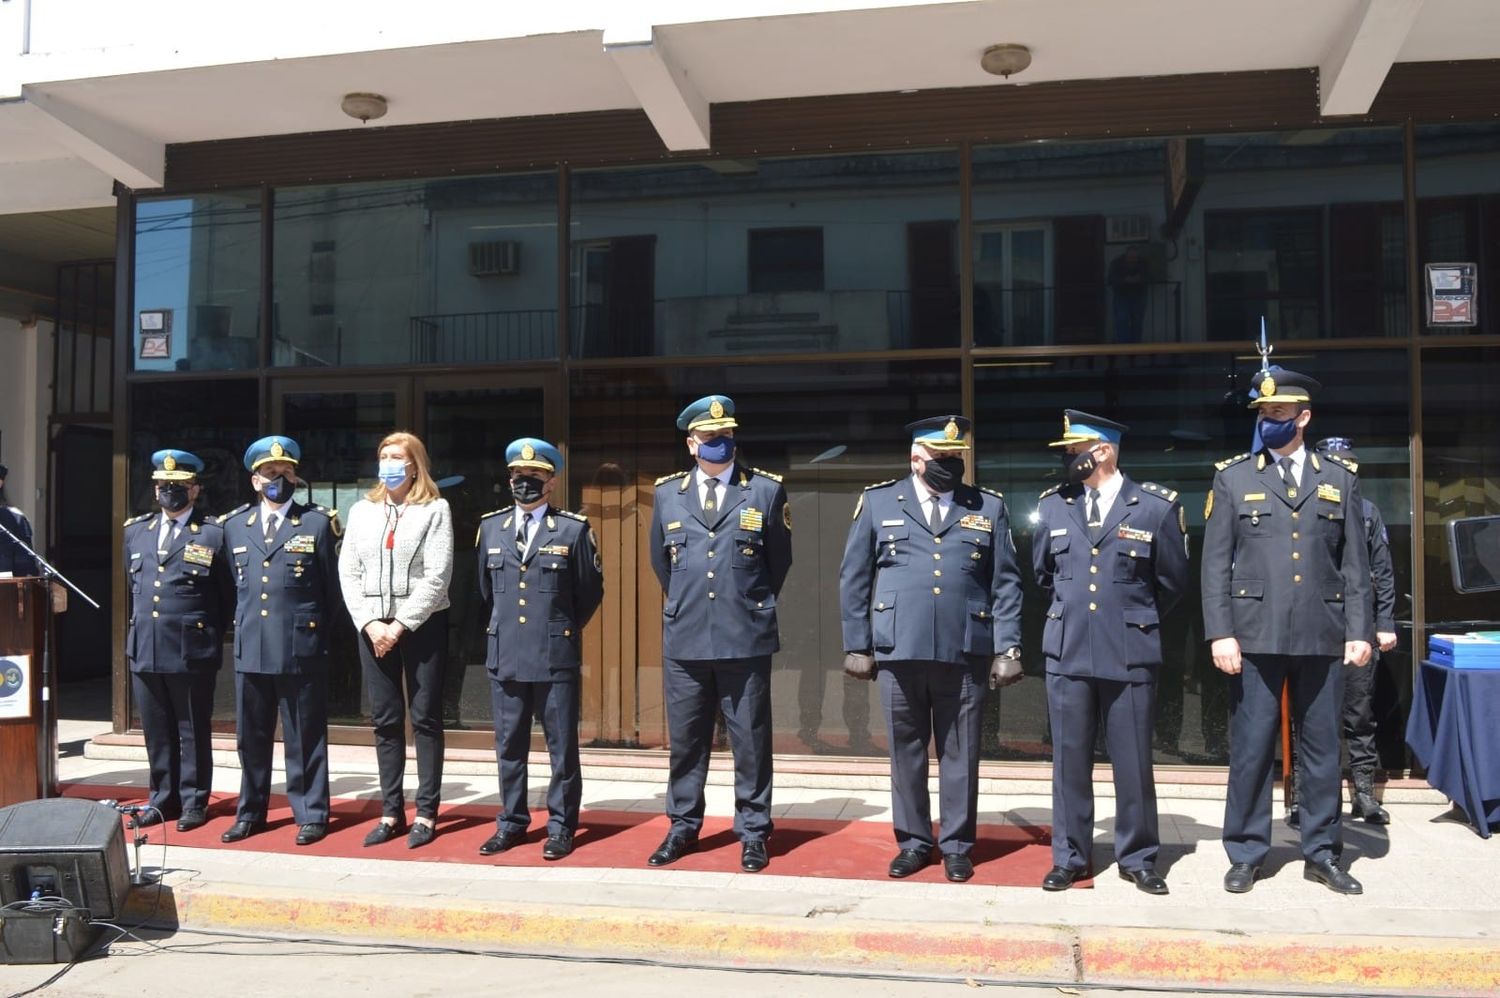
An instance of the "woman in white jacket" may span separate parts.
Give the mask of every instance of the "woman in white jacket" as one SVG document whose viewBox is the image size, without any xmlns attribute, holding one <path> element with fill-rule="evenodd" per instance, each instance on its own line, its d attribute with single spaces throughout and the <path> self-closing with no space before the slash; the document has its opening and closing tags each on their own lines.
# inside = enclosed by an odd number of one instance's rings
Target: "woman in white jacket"
<svg viewBox="0 0 1500 998">
<path fill-rule="evenodd" d="M 405 830 L 404 770 L 406 753 L 405 712 L 409 704 L 419 780 L 415 816 L 407 840 L 409 849 L 425 845 L 433 839 L 441 789 L 444 742 L 441 714 L 443 681 L 447 657 L 449 590 L 453 558 L 453 533 L 449 508 L 431 477 L 427 449 L 415 435 L 398 430 L 382 439 L 378 452 L 378 484 L 351 508 L 338 563 L 343 596 L 360 639 L 362 670 L 370 702 L 382 795 L 382 818 L 363 840 L 366 847 L 385 843 Z"/>
</svg>

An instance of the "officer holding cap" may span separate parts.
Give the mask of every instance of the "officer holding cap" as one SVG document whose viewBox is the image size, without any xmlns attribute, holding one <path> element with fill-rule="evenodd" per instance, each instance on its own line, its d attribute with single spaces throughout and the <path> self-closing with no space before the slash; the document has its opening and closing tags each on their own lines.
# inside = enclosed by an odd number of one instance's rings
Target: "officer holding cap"
<svg viewBox="0 0 1500 998">
<path fill-rule="evenodd" d="M 514 505 L 483 515 L 476 540 L 480 598 L 491 607 L 486 630 L 486 665 L 490 680 L 502 803 L 495 834 L 479 848 L 482 856 L 500 853 L 524 841 L 529 824 L 528 766 L 533 718 L 540 717 L 551 763 L 546 841 L 541 852 L 545 859 L 558 860 L 570 855 L 578 822 L 582 785 L 579 746 L 581 639 L 583 629 L 603 599 L 602 564 L 587 518 L 551 505 L 563 463 L 561 451 L 546 441 L 531 437 L 514 440 L 505 450 Z"/>
<path fill-rule="evenodd" d="M 1048 445 L 1062 448 L 1064 481 L 1041 493 L 1032 547 L 1035 576 L 1048 603 L 1042 643 L 1053 746 L 1053 869 L 1043 877 L 1042 888 L 1056 892 L 1092 875 L 1094 742 L 1101 721 L 1112 766 L 1116 793 L 1115 852 L 1120 875 L 1148 894 L 1168 894 L 1167 881 L 1154 869 L 1160 842 L 1151 753 L 1157 670 L 1162 660 L 1160 621 L 1179 600 L 1189 580 L 1185 517 L 1174 490 L 1130 479 L 1117 467 L 1124 424 L 1076 410 L 1064 411 L 1062 438 Z"/>
<path fill-rule="evenodd" d="M 139 712 L 148 754 L 151 809 L 135 817 L 138 827 L 176 818 L 178 831 L 188 831 L 204 824 L 212 783 L 211 725 L 217 672 L 222 662 L 223 639 L 233 604 L 233 583 L 222 548 L 223 528 L 196 508 L 204 462 L 188 451 L 163 448 L 152 455 L 154 494 L 159 510 L 125 521 L 123 534 L 124 560 L 130 607 L 125 644 L 134 702 Z"/>
<path fill-rule="evenodd" d="M 768 865 L 766 841 L 771 832 L 772 738 L 769 682 L 772 654 L 780 648 L 775 604 L 792 563 L 790 508 L 779 476 L 736 462 L 734 402 L 724 395 L 709 395 L 692 403 L 678 416 L 677 427 L 687 432 L 686 445 L 696 467 L 657 480 L 650 538 L 650 561 L 665 594 L 663 625 L 664 693 L 671 746 L 667 810 L 672 827 L 648 862 L 652 866 L 668 865 L 696 847 L 705 807 L 704 791 L 717 709 L 724 713 L 735 765 L 735 832 L 742 842 L 741 868 L 755 873 Z"/>
<path fill-rule="evenodd" d="M 899 849 L 887 872 L 895 879 L 912 875 L 932 862 L 934 845 L 940 849 L 946 878 L 959 883 L 973 877 L 971 851 L 976 837 L 978 765 L 986 685 L 993 689 L 1019 680 L 1022 588 L 1004 499 L 999 493 L 963 484 L 970 420 L 947 414 L 910 423 L 910 476 L 868 486 L 856 505 L 839 574 L 845 673 L 864 680 L 878 674 L 890 746 L 894 829 Z M 933 842 L 928 783 L 928 741 L 935 741 L 939 758 L 940 838 Z"/>
<path fill-rule="evenodd" d="M 1201 578 L 1204 626 L 1215 666 L 1230 677 L 1230 764 L 1223 838 L 1231 864 L 1223 885 L 1232 894 L 1250 891 L 1270 848 L 1272 772 L 1283 685 L 1287 686 L 1304 769 L 1300 835 L 1305 877 L 1343 895 L 1362 893 L 1360 882 L 1337 865 L 1342 849 L 1338 736 L 1342 665 L 1367 666 L 1374 632 L 1369 560 L 1356 465 L 1333 455 L 1320 457 L 1303 446 L 1313 398 L 1322 386 L 1306 374 L 1262 368 L 1254 382 L 1260 449 L 1219 462 L 1207 503 Z"/>
<path fill-rule="evenodd" d="M 337 543 L 340 530 L 335 509 L 295 502 L 301 448 L 287 436 L 272 435 L 251 443 L 243 459 L 259 501 L 244 505 L 220 518 L 237 589 L 234 653 L 236 679 L 238 746 L 243 776 L 235 824 L 221 836 L 224 842 L 236 842 L 263 830 L 269 801 L 275 728 L 279 711 L 283 730 L 287 793 L 298 828 L 297 845 L 310 845 L 326 836 L 329 811 L 329 774 L 327 758 L 327 673 L 329 666 L 329 627 L 343 608 L 339 586 Z"/>
</svg>

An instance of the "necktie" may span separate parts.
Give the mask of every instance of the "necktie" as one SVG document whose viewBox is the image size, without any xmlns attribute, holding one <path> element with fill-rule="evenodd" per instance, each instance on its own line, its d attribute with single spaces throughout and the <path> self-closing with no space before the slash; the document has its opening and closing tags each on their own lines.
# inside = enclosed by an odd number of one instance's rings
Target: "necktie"
<svg viewBox="0 0 1500 998">
<path fill-rule="evenodd" d="M 1102 518 L 1100 508 L 1100 492 L 1096 489 L 1090 487 L 1087 491 L 1086 510 L 1087 520 L 1090 527 L 1097 527 L 1102 525 Z"/>
<path fill-rule="evenodd" d="M 268 514 L 266 518 L 264 536 L 267 543 L 271 542 L 276 532 L 278 523 L 278 515 L 274 512 Z"/>
<path fill-rule="evenodd" d="M 177 531 L 177 521 L 172 518 L 166 518 L 163 523 L 159 535 L 158 550 L 163 552 L 167 550 L 172 539 L 174 539 Z"/>
<path fill-rule="evenodd" d="M 1285 483 L 1291 491 L 1290 494 L 1295 495 L 1295 488 L 1299 484 L 1295 472 L 1293 460 L 1291 456 L 1285 456 L 1280 459 L 1279 463 Z"/>
<path fill-rule="evenodd" d="M 703 506 L 705 512 L 713 512 L 716 508 L 716 491 L 719 481 L 717 478 L 709 478 L 706 482 L 706 491 Z"/>
<path fill-rule="evenodd" d="M 930 508 L 928 516 L 928 524 L 930 529 L 935 533 L 941 524 L 940 501 L 940 496 L 934 495 L 930 497 Z"/>
<path fill-rule="evenodd" d="M 528 538 L 529 528 L 532 520 L 529 514 L 524 514 L 521 518 L 518 524 L 517 537 L 517 547 L 519 552 L 524 555 L 528 546 Z"/>
</svg>

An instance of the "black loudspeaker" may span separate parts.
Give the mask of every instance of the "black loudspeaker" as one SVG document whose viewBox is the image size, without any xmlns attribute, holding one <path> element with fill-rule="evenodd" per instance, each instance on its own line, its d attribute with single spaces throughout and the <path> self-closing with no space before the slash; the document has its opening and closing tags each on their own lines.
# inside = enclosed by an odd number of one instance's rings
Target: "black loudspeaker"
<svg viewBox="0 0 1500 998">
<path fill-rule="evenodd" d="M 54 798 L 24 802 L 0 809 L 0 905 L 9 906 L 39 898 L 58 897 L 95 920 L 113 920 L 121 916 L 131 882 L 121 817 L 114 808 L 94 801 L 71 798 Z"/>
</svg>

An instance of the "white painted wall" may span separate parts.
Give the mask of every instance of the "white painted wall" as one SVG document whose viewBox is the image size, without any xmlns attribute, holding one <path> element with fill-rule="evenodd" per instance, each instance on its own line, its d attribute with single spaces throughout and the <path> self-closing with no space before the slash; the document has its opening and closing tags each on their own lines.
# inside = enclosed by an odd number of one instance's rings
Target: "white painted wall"
<svg viewBox="0 0 1500 998">
<path fill-rule="evenodd" d="M 45 319 L 26 326 L 13 319 L 0 317 L 0 350 L 4 351 L 5 362 L 0 365 L 0 459 L 9 469 L 6 490 L 12 504 L 20 508 L 32 523 L 39 551 L 45 554 L 46 520 L 46 439 L 47 417 L 51 402 L 52 324 Z"/>
</svg>

